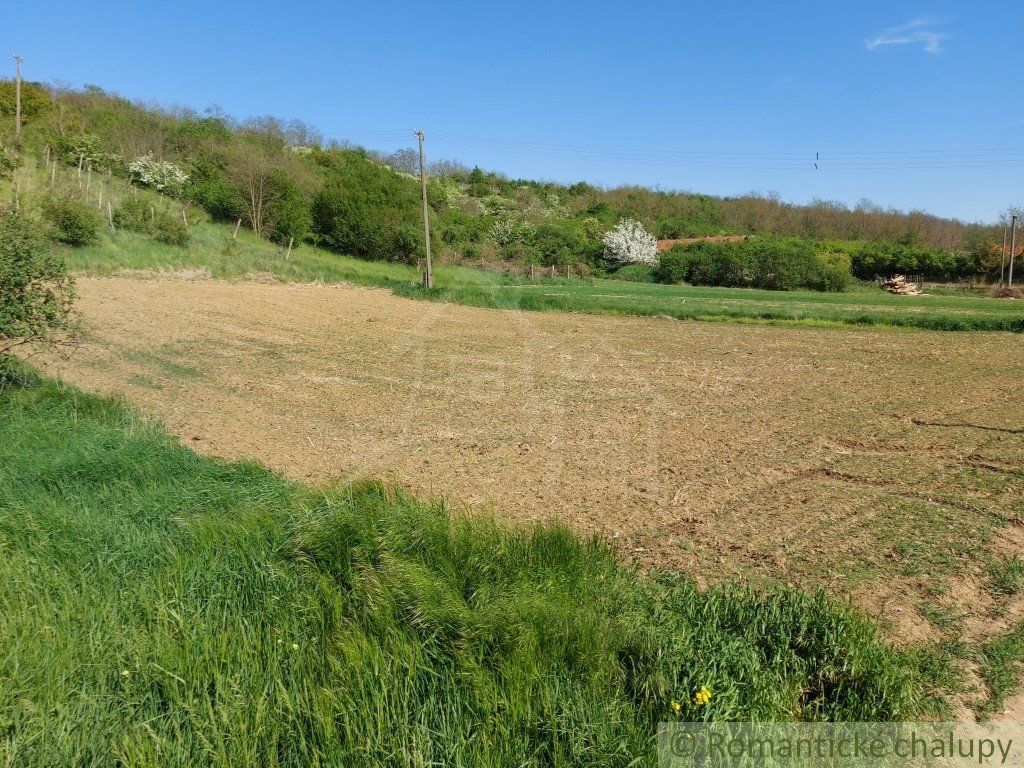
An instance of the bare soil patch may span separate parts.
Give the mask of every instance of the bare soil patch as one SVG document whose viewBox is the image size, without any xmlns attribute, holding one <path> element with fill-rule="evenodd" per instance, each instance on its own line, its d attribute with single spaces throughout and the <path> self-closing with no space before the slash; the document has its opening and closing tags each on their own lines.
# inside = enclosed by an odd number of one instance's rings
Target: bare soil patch
<svg viewBox="0 0 1024 768">
<path fill-rule="evenodd" d="M 1016 335 L 799 328 L 658 321 L 654 319 L 490 310 L 401 299 L 385 291 L 339 286 L 173 279 L 80 278 L 80 303 L 90 342 L 69 361 L 50 361 L 49 370 L 92 392 L 123 394 L 200 452 L 259 460 L 293 477 L 324 483 L 371 475 L 516 521 L 557 520 L 614 542 L 624 557 L 640 565 L 679 568 L 709 580 L 739 575 L 831 588 L 875 612 L 900 638 L 927 638 L 949 630 L 935 625 L 934 610 L 944 611 L 974 638 L 1005 622 L 1002 608 L 983 587 L 989 557 L 1024 552 L 1018 529 L 1024 510 L 1024 341 Z"/>
</svg>

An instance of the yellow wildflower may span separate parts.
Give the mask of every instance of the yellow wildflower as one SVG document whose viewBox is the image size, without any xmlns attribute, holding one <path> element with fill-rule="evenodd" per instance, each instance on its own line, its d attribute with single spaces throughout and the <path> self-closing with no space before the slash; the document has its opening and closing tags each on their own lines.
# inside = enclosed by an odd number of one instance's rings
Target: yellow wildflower
<svg viewBox="0 0 1024 768">
<path fill-rule="evenodd" d="M 707 686 L 702 685 L 698 691 L 694 694 L 694 701 L 697 706 L 704 706 L 708 704 L 712 698 L 712 692 Z"/>
<path fill-rule="evenodd" d="M 681 711 L 681 705 L 678 701 L 672 700 L 671 703 L 671 708 L 674 713 L 678 715 Z"/>
</svg>

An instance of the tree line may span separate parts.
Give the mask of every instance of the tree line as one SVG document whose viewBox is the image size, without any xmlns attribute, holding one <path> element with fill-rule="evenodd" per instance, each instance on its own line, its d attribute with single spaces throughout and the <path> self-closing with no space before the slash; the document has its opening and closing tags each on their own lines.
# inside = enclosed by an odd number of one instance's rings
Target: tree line
<svg viewBox="0 0 1024 768">
<path fill-rule="evenodd" d="M 344 142 L 328 141 L 310 124 L 265 116 L 236 121 L 214 107 L 204 112 L 131 101 L 91 85 L 78 90 L 23 83 L 23 155 L 47 156 L 146 185 L 201 207 L 214 219 L 241 223 L 258 234 L 281 244 L 309 242 L 363 258 L 415 262 L 423 250 L 416 172 L 418 157 L 410 148 L 386 155 Z M 585 183 L 566 184 L 516 179 L 446 160 L 430 164 L 429 198 L 431 221 L 442 257 L 482 264 L 514 264 L 605 269 L 603 237 L 625 219 L 635 220 L 658 239 L 744 233 L 778 241 L 794 238 L 842 244 L 828 250 L 847 253 L 856 276 L 896 269 L 946 277 L 991 276 L 1002 233 L 1000 225 L 962 222 L 917 211 L 901 212 L 862 201 L 854 206 L 821 200 L 805 205 L 788 204 L 772 193 L 721 197 L 627 186 L 605 189 Z M 13 84 L 0 80 L 0 142 L 12 143 Z M 161 173 L 177 182 L 158 186 Z M 774 250 L 792 252 L 788 244 Z"/>
</svg>

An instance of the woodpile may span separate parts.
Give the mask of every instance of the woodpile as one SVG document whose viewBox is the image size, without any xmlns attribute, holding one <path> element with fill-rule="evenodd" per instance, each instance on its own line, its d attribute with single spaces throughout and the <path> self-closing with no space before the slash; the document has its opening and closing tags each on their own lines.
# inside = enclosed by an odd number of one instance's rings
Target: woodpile
<svg viewBox="0 0 1024 768">
<path fill-rule="evenodd" d="M 893 294 L 915 296 L 923 294 L 917 284 L 908 282 L 905 276 L 901 275 L 897 275 L 885 280 L 881 284 L 883 288 Z"/>
</svg>

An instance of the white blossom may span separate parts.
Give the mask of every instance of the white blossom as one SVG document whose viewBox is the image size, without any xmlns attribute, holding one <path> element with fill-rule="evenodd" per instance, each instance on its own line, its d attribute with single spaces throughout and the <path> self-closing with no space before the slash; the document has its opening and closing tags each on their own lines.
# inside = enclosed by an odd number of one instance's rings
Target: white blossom
<svg viewBox="0 0 1024 768">
<path fill-rule="evenodd" d="M 148 154 L 138 158 L 130 164 L 129 169 L 132 179 L 145 186 L 151 187 L 159 191 L 171 193 L 179 191 L 188 177 L 178 166 L 170 162 L 156 160 L 152 155 Z"/>
<path fill-rule="evenodd" d="M 657 264 L 657 239 L 645 231 L 641 224 L 631 219 L 623 219 L 616 227 L 605 234 L 603 238 L 605 259 L 613 266 L 622 266 L 626 264 L 636 263 L 652 265 Z"/>
</svg>

